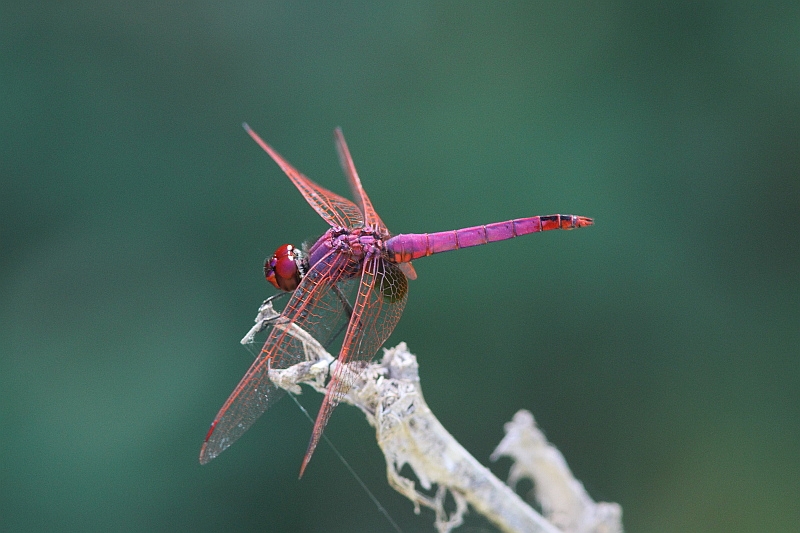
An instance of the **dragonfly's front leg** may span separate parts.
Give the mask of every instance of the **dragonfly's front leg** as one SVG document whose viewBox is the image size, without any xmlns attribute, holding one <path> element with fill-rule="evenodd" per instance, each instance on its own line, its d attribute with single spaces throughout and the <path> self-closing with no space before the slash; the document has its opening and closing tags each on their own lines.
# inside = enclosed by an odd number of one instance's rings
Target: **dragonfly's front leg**
<svg viewBox="0 0 800 533">
<path fill-rule="evenodd" d="M 279 292 L 263 301 L 260 307 L 255 321 L 256 323 L 240 342 L 241 344 L 245 345 L 253 343 L 256 335 L 262 332 L 269 326 L 274 324 L 281 316 L 273 307 L 272 302 L 285 297 L 291 294 L 290 292 Z"/>
<path fill-rule="evenodd" d="M 240 342 L 244 345 L 253 343 L 256 336 L 275 323 L 280 319 L 281 315 L 273 307 L 272 302 L 288 296 L 292 294 L 291 292 L 280 292 L 271 296 L 264 300 L 259 308 L 258 314 L 255 320 L 256 323 Z M 347 319 L 336 333 L 331 338 L 324 347 L 326 351 L 331 344 L 346 328 L 353 313 L 353 309 L 346 296 L 336 284 L 332 289 L 334 293 L 339 299 L 347 315 Z"/>
</svg>

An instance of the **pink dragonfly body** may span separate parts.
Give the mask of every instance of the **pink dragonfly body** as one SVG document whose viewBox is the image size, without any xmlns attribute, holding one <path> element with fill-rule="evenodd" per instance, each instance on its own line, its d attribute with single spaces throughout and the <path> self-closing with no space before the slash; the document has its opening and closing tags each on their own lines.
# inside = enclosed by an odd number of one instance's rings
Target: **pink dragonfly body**
<svg viewBox="0 0 800 533">
<path fill-rule="evenodd" d="M 323 188 L 301 174 L 245 124 L 246 131 L 280 166 L 308 202 L 331 227 L 305 252 L 287 244 L 281 246 L 265 264 L 265 276 L 274 286 L 292 293 L 278 321 L 297 325 L 325 346 L 346 326 L 336 368 L 329 382 L 300 471 L 302 475 L 315 449 L 333 410 L 351 386 L 360 369 L 372 358 L 391 333 L 399 320 L 407 299 L 408 280 L 417 277 L 410 261 L 431 254 L 494 242 L 541 231 L 578 228 L 592 225 L 592 218 L 572 215 L 537 216 L 449 231 L 427 234 L 403 234 L 392 236 L 375 211 L 361 184 L 341 130 L 335 130 L 335 140 L 341 163 L 354 197 L 354 203 Z M 268 377 L 269 368 L 285 368 L 302 361 L 305 357 L 302 342 L 288 333 L 286 328 L 273 328 L 257 358 L 218 413 L 211 425 L 200 453 L 200 462 L 205 464 L 236 441 L 283 393 Z M 352 307 L 344 296 L 346 290 L 354 291 L 355 297 Z"/>
</svg>

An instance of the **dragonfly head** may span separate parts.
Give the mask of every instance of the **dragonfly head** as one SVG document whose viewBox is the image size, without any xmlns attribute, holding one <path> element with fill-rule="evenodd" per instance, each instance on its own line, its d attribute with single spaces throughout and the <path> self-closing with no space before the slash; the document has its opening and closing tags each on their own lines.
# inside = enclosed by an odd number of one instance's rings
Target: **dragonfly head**
<svg viewBox="0 0 800 533">
<path fill-rule="evenodd" d="M 284 244 L 277 249 L 270 259 L 265 260 L 264 271 L 267 281 L 280 290 L 289 291 L 294 291 L 298 286 L 308 267 L 308 261 L 306 255 L 299 249 L 290 244 Z"/>
</svg>

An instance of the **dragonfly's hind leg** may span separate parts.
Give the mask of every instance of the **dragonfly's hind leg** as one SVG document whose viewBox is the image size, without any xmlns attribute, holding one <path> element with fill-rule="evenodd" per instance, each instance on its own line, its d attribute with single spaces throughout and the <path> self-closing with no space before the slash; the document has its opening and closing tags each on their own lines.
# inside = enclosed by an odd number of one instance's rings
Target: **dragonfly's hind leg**
<svg viewBox="0 0 800 533">
<path fill-rule="evenodd" d="M 346 296 L 336 284 L 333 284 L 332 290 L 339 299 L 347 315 L 348 319 L 340 326 L 339 330 L 335 333 L 324 347 L 327 350 L 332 343 L 344 332 L 349 323 L 353 313 L 353 309 Z M 330 365 L 337 359 L 334 359 L 328 363 L 328 371 L 330 376 Z"/>
<path fill-rule="evenodd" d="M 353 310 L 352 306 L 347 299 L 345 295 L 338 286 L 334 284 L 332 289 L 343 305 L 344 309 L 347 314 L 348 320 L 343 323 L 340 327 L 338 331 L 333 335 L 328 343 L 323 347 L 327 350 L 330 345 L 338 336 L 342 334 L 345 329 L 349 324 L 351 317 L 352 319 Z"/>
<path fill-rule="evenodd" d="M 349 302 L 344 294 L 338 286 L 334 284 L 332 289 L 337 296 L 340 300 L 347 314 L 348 318 L 348 322 L 352 315 L 353 310 L 352 306 Z"/>
</svg>

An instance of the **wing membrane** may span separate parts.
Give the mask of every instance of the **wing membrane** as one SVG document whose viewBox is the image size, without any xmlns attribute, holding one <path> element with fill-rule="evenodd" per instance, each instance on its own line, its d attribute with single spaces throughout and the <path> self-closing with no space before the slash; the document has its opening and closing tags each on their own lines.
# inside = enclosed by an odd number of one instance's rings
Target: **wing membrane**
<svg viewBox="0 0 800 533">
<path fill-rule="evenodd" d="M 264 141 L 245 123 L 243 125 L 246 131 L 272 158 L 281 168 L 316 212 L 330 225 L 335 225 L 351 229 L 363 224 L 363 215 L 356 204 L 320 186 L 302 174 L 269 145 Z"/>
<path fill-rule="evenodd" d="M 345 337 L 339 357 L 339 363 L 328 385 L 327 391 L 316 420 L 309 445 L 300 470 L 301 477 L 316 447 L 333 410 L 352 385 L 362 369 L 372 358 L 394 329 L 399 320 L 405 305 L 407 297 L 408 282 L 402 271 L 395 265 L 376 257 L 366 263 L 360 281 L 351 319 Z"/>
<path fill-rule="evenodd" d="M 388 230 L 376 212 L 362 185 L 341 129 L 337 127 L 334 132 L 335 142 L 341 165 L 346 176 L 354 199 L 363 214 L 364 218 L 366 224 L 381 228 L 383 232 L 388 234 Z"/>
<path fill-rule="evenodd" d="M 303 342 L 292 336 L 283 328 L 272 328 L 262 350 L 250 368 L 215 417 L 200 453 L 200 463 L 205 464 L 222 452 L 246 432 L 260 415 L 285 393 L 268 379 L 269 368 L 285 368 L 304 360 Z M 340 280 L 348 265 L 347 258 L 331 251 L 311 268 L 291 297 L 279 319 L 281 323 L 292 323 L 300 327 L 324 346 L 338 333 L 339 327 L 348 317 L 340 299 L 332 288 Z"/>
</svg>

